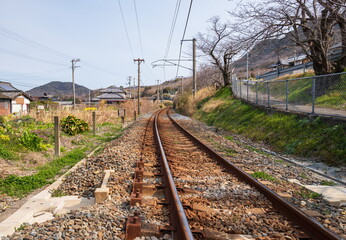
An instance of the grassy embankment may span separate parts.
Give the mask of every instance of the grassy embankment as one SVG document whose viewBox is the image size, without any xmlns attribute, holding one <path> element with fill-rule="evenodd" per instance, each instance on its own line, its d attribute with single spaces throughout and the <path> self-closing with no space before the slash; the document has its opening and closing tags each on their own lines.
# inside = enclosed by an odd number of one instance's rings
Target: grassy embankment
<svg viewBox="0 0 346 240">
<path fill-rule="evenodd" d="M 74 136 L 71 136 L 65 133 L 62 133 L 61 157 L 55 157 L 53 147 L 54 143 L 53 128 L 53 124 L 48 122 L 38 121 L 29 117 L 20 118 L 2 117 L 0 128 L 0 157 L 6 161 L 12 163 L 8 166 L 14 165 L 21 169 L 20 174 L 12 174 L 0 177 L 0 192 L 15 197 L 23 197 L 34 190 L 53 182 L 56 177 L 64 173 L 82 159 L 90 152 L 102 143 L 113 140 L 121 135 L 121 125 L 116 118 L 109 118 L 114 122 L 99 122 L 97 125 L 98 132 L 95 137 L 90 130 Z M 12 168 L 10 166 L 6 171 L 11 173 Z M 31 155 L 35 156 L 32 159 L 27 157 Z M 38 161 L 34 159 L 45 159 L 42 161 Z M 112 112 L 112 116 L 116 114 Z"/>
<path fill-rule="evenodd" d="M 258 142 L 263 142 L 271 146 L 272 149 L 276 151 L 306 157 L 312 157 L 317 158 L 331 165 L 346 165 L 346 124 L 330 126 L 319 119 L 312 120 L 299 118 L 298 116 L 279 113 L 268 114 L 264 111 L 242 102 L 232 97 L 231 92 L 229 88 L 223 88 L 213 95 L 211 90 L 206 94 L 197 93 L 196 104 L 193 104 L 192 97 L 186 94 L 180 97 L 176 103 L 178 111 L 184 114 L 189 115 L 208 124 L 242 135 Z"/>
</svg>

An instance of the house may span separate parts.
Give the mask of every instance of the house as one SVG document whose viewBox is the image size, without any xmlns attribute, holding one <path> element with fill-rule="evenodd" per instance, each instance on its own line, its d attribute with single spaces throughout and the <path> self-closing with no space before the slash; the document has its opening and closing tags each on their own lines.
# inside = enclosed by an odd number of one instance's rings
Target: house
<svg viewBox="0 0 346 240">
<path fill-rule="evenodd" d="M 268 67 L 272 70 L 270 71 L 265 73 L 257 76 L 257 79 L 270 80 L 272 80 L 278 77 L 289 74 L 305 73 L 308 70 L 312 70 L 313 68 L 313 64 L 307 56 L 306 54 L 299 54 L 301 55 L 296 55 L 287 59 L 283 60 L 279 60 L 277 63 L 270 66 Z M 330 61 L 337 61 L 342 55 L 342 43 L 337 43 L 331 47 L 329 52 L 328 57 Z"/>
<path fill-rule="evenodd" d="M 0 82 L 0 115 L 19 114 L 24 114 L 29 112 L 30 108 L 30 103 L 32 99 L 29 95 L 22 91 L 12 86 L 10 83 L 6 82 Z"/>
<path fill-rule="evenodd" d="M 103 89 L 100 90 L 100 95 L 97 96 L 90 101 L 95 102 L 105 101 L 108 104 L 113 104 L 115 103 L 127 101 L 126 96 L 127 95 L 126 91 L 121 88 L 118 88 L 114 86 L 113 86 Z"/>
</svg>

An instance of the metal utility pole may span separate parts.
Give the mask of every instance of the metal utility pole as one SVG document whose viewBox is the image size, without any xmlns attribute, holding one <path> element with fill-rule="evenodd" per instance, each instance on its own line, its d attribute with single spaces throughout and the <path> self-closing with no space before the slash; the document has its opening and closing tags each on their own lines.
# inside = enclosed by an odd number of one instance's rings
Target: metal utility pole
<svg viewBox="0 0 346 240">
<path fill-rule="evenodd" d="M 91 103 L 91 90 L 89 88 L 89 104 L 88 104 L 90 107 Z"/>
<path fill-rule="evenodd" d="M 139 59 L 133 59 L 135 60 L 133 61 L 138 63 L 138 88 L 137 92 L 138 96 L 137 95 L 138 99 L 138 117 L 140 114 L 140 65 L 143 61 L 144 63 L 144 59 L 137 58 Z"/>
<path fill-rule="evenodd" d="M 192 58 L 193 64 L 193 69 L 192 67 L 193 74 L 192 79 L 193 77 L 193 96 L 195 100 L 195 95 L 197 91 L 197 87 L 196 70 L 196 40 L 194 37 L 193 39 L 187 40 L 184 39 L 180 41 L 183 41 L 181 42 L 186 41 L 192 41 L 193 44 L 192 48 L 193 46 L 193 60 Z"/>
<path fill-rule="evenodd" d="M 196 75 L 196 39 L 194 38 L 192 39 L 193 45 L 193 96 L 195 100 L 196 90 L 197 92 L 197 84 L 196 80 L 197 82 Z"/>
<path fill-rule="evenodd" d="M 248 50 L 247 53 L 247 59 L 246 72 L 246 78 L 248 81 L 249 77 L 248 71 L 249 69 L 249 63 L 248 54 Z"/>
<path fill-rule="evenodd" d="M 79 66 L 75 66 L 76 63 L 81 61 L 79 60 L 81 59 L 73 59 L 71 60 L 72 66 L 72 79 L 73 95 L 73 109 L 75 109 L 75 101 L 76 103 L 75 94 L 75 87 L 74 74 L 75 68 L 81 67 Z"/>
<path fill-rule="evenodd" d="M 131 96 L 131 91 L 130 90 L 132 77 L 130 76 L 126 79 L 128 79 L 129 91 L 129 92 Z"/>
<path fill-rule="evenodd" d="M 183 76 L 181 76 L 181 92 L 183 95 Z"/>
<path fill-rule="evenodd" d="M 159 87 L 159 81 L 161 80 L 156 80 L 157 82 L 157 101 L 159 104 L 160 95 L 160 91 L 159 93 L 160 88 Z"/>
</svg>

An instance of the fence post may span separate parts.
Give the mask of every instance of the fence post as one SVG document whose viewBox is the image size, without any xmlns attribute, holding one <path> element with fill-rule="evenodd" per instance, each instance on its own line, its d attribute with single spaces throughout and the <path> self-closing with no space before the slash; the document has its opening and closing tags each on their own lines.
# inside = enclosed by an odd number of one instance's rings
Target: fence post
<svg viewBox="0 0 346 240">
<path fill-rule="evenodd" d="M 269 82 L 266 82 L 267 88 L 267 96 L 268 94 L 267 99 L 268 103 L 268 107 L 270 107 L 270 95 Z"/>
<path fill-rule="evenodd" d="M 247 101 L 249 101 L 249 81 L 247 78 Z"/>
<path fill-rule="evenodd" d="M 288 109 L 288 99 L 289 91 L 288 84 L 288 80 L 286 80 L 286 112 Z"/>
<path fill-rule="evenodd" d="M 136 111 L 134 111 L 134 121 L 136 121 L 137 115 Z"/>
<path fill-rule="evenodd" d="M 93 130 L 93 134 L 95 137 L 96 133 L 96 112 L 92 112 L 92 118 Z"/>
<path fill-rule="evenodd" d="M 312 77 L 312 112 L 310 113 L 315 114 L 315 106 L 316 90 L 316 78 L 314 77 Z"/>
<path fill-rule="evenodd" d="M 256 83 L 256 104 L 258 104 L 258 80 Z"/>
<path fill-rule="evenodd" d="M 59 129 L 60 131 L 60 125 L 59 118 L 58 116 L 54 116 L 54 137 L 55 145 L 54 143 L 55 147 L 55 154 L 56 156 L 60 156 L 60 134 Z"/>
<path fill-rule="evenodd" d="M 240 98 L 242 98 L 242 80 L 239 80 L 240 84 Z"/>
</svg>

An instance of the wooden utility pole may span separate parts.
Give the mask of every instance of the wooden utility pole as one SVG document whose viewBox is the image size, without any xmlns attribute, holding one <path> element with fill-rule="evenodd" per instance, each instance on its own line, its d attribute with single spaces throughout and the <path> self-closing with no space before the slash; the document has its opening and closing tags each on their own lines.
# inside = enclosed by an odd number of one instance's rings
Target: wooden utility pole
<svg viewBox="0 0 346 240">
<path fill-rule="evenodd" d="M 196 39 L 194 38 L 192 39 L 193 45 L 193 96 L 195 100 L 196 90 L 197 92 L 197 84 L 196 80 L 197 82 L 196 75 Z"/>
<path fill-rule="evenodd" d="M 133 61 L 138 63 L 138 88 L 137 92 L 138 96 L 137 95 L 138 99 L 138 115 L 140 115 L 140 65 L 143 61 L 144 63 L 144 59 L 137 58 L 139 59 L 133 59 L 135 60 Z"/>
<path fill-rule="evenodd" d="M 73 96 L 73 109 L 75 109 L 75 104 L 76 100 L 75 95 L 75 87 L 74 74 L 75 68 L 81 67 L 79 66 L 75 66 L 76 62 L 80 62 L 80 59 L 73 59 L 71 60 L 72 66 L 72 80 Z"/>
<path fill-rule="evenodd" d="M 60 155 L 60 125 L 59 118 L 58 116 L 54 116 L 54 141 L 55 151 L 55 155 L 58 156 Z"/>
</svg>

